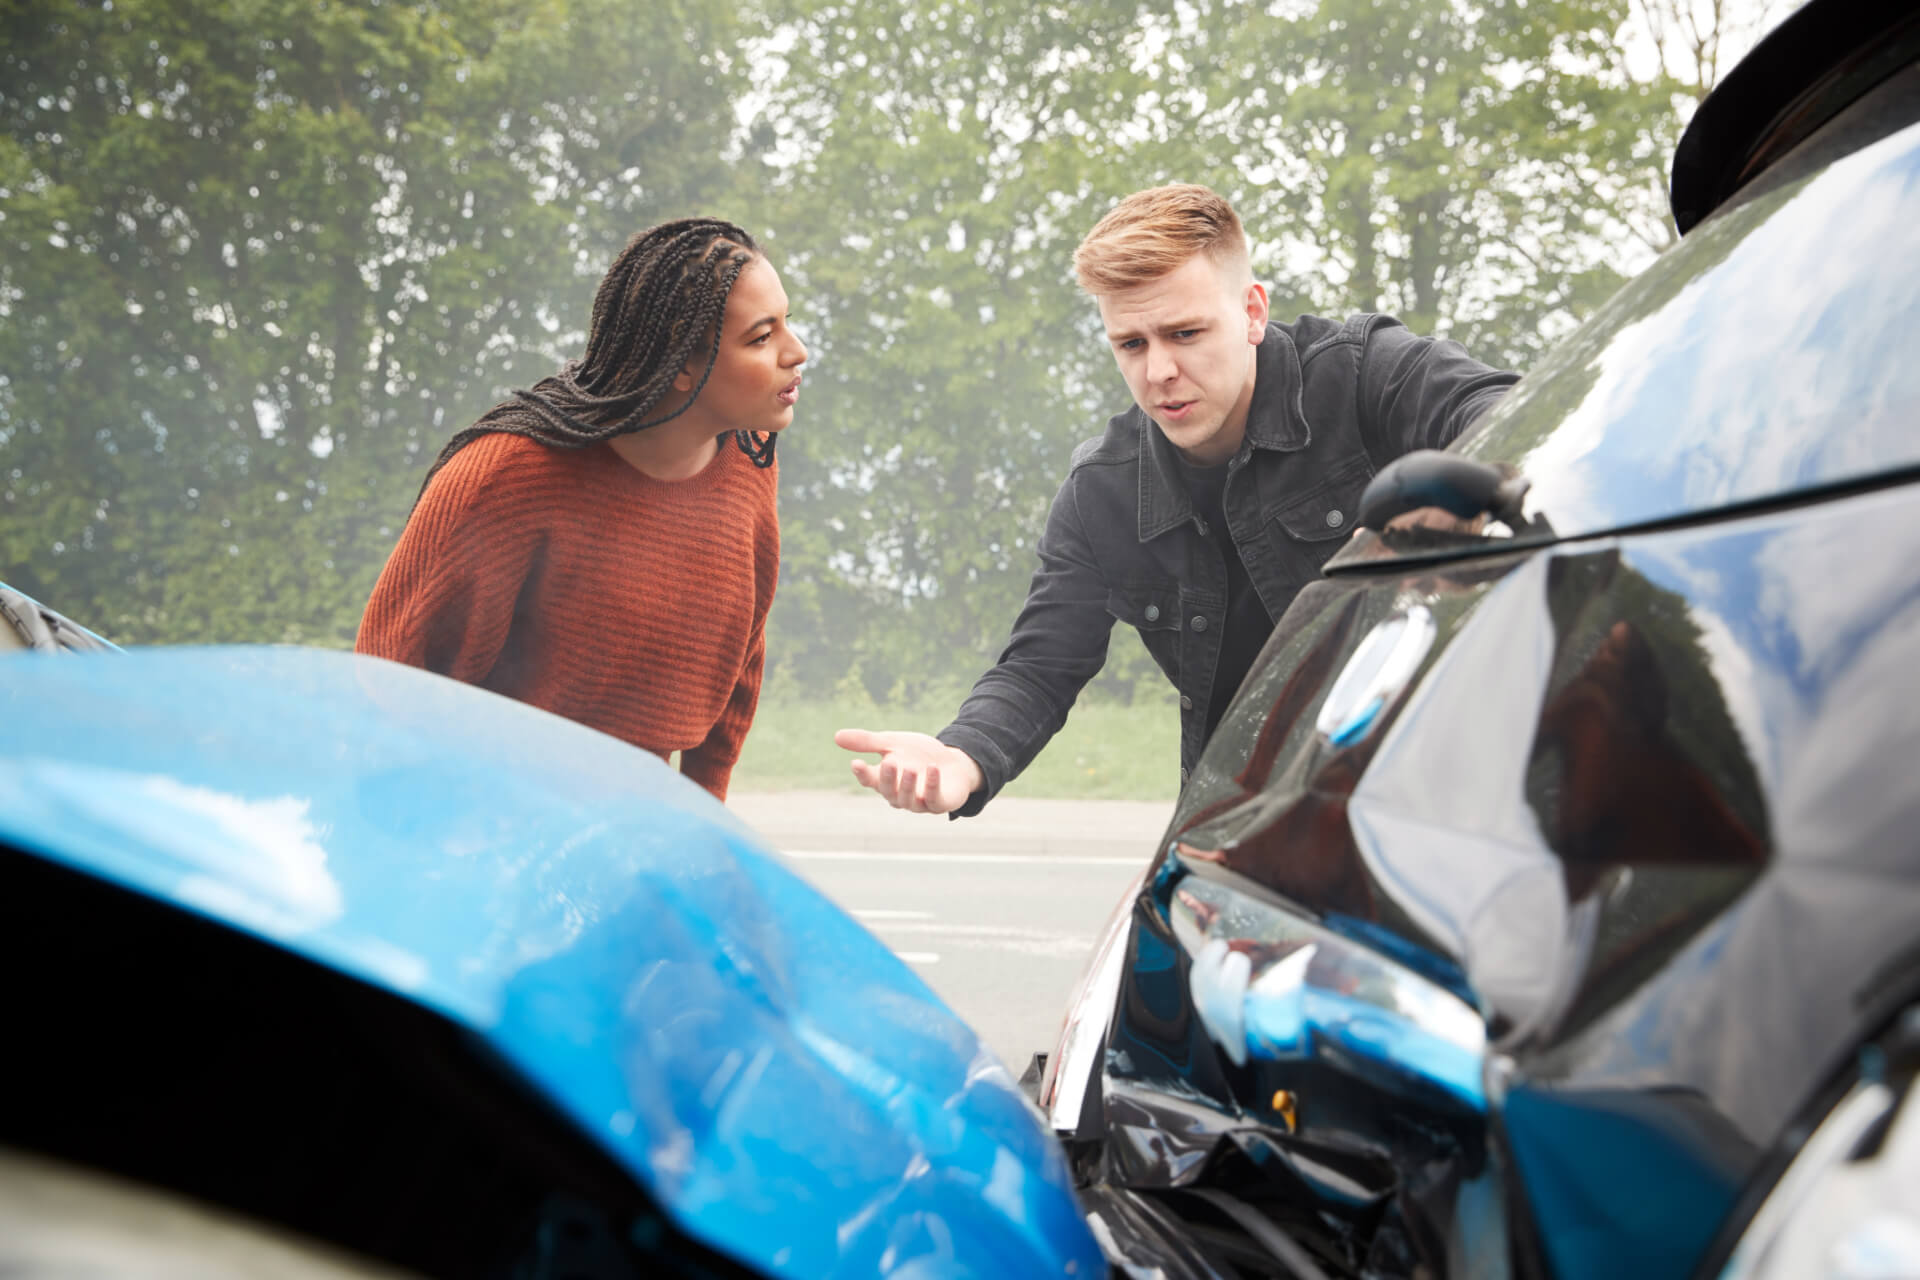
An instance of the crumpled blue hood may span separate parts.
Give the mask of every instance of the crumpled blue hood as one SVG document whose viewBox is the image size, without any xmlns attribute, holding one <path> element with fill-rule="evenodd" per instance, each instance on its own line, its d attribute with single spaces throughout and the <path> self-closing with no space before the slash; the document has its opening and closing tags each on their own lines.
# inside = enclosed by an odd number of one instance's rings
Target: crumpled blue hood
<svg viewBox="0 0 1920 1280">
<path fill-rule="evenodd" d="M 0 840 L 220 921 L 436 1010 L 480 1036 L 632 1172 L 693 1236 L 764 1270 L 782 1275 L 1097 1275 L 1105 1266 L 1073 1199 L 1063 1158 L 1001 1065 L 886 947 L 790 872 L 720 804 L 646 753 L 512 701 L 382 660 L 291 647 L 16 657 L 0 663 Z"/>
</svg>

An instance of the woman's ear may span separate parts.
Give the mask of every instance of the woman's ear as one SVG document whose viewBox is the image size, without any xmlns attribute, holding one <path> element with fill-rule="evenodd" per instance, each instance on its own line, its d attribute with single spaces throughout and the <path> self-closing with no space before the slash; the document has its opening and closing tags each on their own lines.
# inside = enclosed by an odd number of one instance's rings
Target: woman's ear
<svg viewBox="0 0 1920 1280">
<path fill-rule="evenodd" d="M 673 385 L 676 390 L 683 393 L 691 393 L 698 375 L 690 365 L 682 370 L 673 380 Z"/>
</svg>

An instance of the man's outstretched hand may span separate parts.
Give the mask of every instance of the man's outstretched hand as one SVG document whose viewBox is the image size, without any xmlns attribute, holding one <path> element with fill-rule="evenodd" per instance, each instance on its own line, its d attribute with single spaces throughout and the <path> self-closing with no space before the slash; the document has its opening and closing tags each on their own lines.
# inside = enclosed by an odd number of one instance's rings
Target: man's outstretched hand
<svg viewBox="0 0 1920 1280">
<path fill-rule="evenodd" d="M 835 744 L 849 751 L 880 754 L 877 763 L 858 758 L 851 763 L 854 776 L 863 785 L 873 790 L 894 807 L 920 813 L 948 813 L 963 806 L 974 792 L 984 785 L 984 776 L 971 756 L 924 733 L 844 729 L 835 734 Z"/>
</svg>

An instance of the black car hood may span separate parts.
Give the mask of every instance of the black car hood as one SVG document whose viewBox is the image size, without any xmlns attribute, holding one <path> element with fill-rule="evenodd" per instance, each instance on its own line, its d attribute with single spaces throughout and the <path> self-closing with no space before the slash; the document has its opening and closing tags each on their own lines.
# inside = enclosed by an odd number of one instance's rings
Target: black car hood
<svg viewBox="0 0 1920 1280">
<path fill-rule="evenodd" d="M 1738 1220 L 1769 1159 L 1861 1038 L 1916 991 L 1920 800 L 1906 767 L 1920 749 L 1920 712 L 1897 693 L 1920 653 L 1920 591 L 1904 568 L 1920 557 L 1920 520 L 1911 488 L 1624 540 L 1603 540 L 1316 584 L 1282 622 L 1202 759 L 1139 901 L 1103 1070 L 1105 1183 L 1126 1189 L 1222 1187 L 1277 1206 L 1332 1274 L 1506 1274 L 1510 1263 L 1561 1277 L 1689 1274 Z M 1313 923 L 1480 1010 L 1488 1032 L 1477 1099 L 1359 1071 L 1350 1045 L 1280 1056 L 1235 1053 L 1194 976 L 1203 961 L 1180 926 L 1183 897 L 1206 885 Z M 1432 645 L 1370 718 L 1329 702 L 1368 635 L 1416 610 L 1431 620 Z"/>
<path fill-rule="evenodd" d="M 1910 358 L 1911 335 L 1920 329 L 1920 255 L 1913 253 L 1913 210 L 1920 193 L 1920 125 L 1909 125 L 1820 169 L 1730 207 L 1665 253 L 1540 361 L 1451 448 L 1462 456 L 1516 470 L 1530 482 L 1525 514 L 1545 523 L 1515 538 L 1533 543 L 1584 538 L 1704 520 L 1875 484 L 1920 471 L 1920 362 Z M 1411 558 L 1492 554 L 1493 540 L 1449 546 L 1419 537 L 1400 540 Z M 1363 540 L 1327 564 L 1338 575 L 1381 551 Z M 1920 96 L 1920 66 L 1903 72 L 1886 90 Z M 1857 109 L 1901 119 L 1911 102 L 1884 109 L 1867 99 Z"/>
</svg>

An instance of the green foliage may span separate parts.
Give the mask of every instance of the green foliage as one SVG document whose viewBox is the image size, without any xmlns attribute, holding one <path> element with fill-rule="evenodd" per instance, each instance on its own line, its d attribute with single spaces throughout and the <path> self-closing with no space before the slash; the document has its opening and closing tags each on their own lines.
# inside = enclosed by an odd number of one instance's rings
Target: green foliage
<svg viewBox="0 0 1920 1280">
<path fill-rule="evenodd" d="M 1094 316 L 1067 281 L 1070 248 L 1103 206 L 1135 184 L 1122 148 L 1106 143 L 1089 124 L 1124 109 L 1128 78 L 1100 48 L 1125 49 L 1138 22 L 1133 6 L 854 0 L 777 9 L 766 17 L 785 64 L 762 114 L 779 162 L 767 171 L 763 222 L 778 229 L 777 253 L 816 342 L 800 420 L 782 443 L 786 567 L 772 630 L 785 674 L 808 688 L 830 688 L 852 670 L 866 694 L 879 698 L 960 666 L 971 677 L 1003 640 L 1032 568 L 1032 545 L 1070 447 L 1118 407 L 1109 358 L 1093 339 Z"/>
<path fill-rule="evenodd" d="M 770 153 L 764 205 L 792 291 L 812 320 L 816 356 L 800 420 L 783 445 L 786 570 L 770 631 L 783 682 L 826 691 L 850 676 L 869 697 L 909 696 L 925 678 L 980 670 L 999 648 L 1032 568 L 1032 541 L 1073 446 L 1128 404 L 1088 301 L 1073 288 L 1069 257 L 1080 236 L 1123 193 L 1166 180 L 1208 181 L 1242 209 L 1279 314 L 1391 309 L 1420 331 L 1457 337 L 1488 361 L 1521 366 L 1603 299 L 1649 251 L 1634 238 L 1678 128 L 1668 79 L 1635 80 L 1624 71 L 1625 0 L 1467 8 L 1437 0 L 1322 0 L 1316 5 L 1146 5 L 1113 0 L 1070 9 L 987 0 L 779 0 L 765 17 L 771 89 L 759 123 Z M 1134 638 L 1119 636 L 1096 697 L 1162 682 Z"/>
<path fill-rule="evenodd" d="M 723 6 L 575 0 L 339 4 L 333 0 L 253 0 L 211 8 L 172 0 L 123 0 L 111 5 L 7 8 L 0 65 L 0 364 L 1 574 L 122 641 L 281 640 L 350 644 L 367 593 L 439 443 L 514 385 L 534 381 L 577 346 L 598 272 L 637 226 L 720 198 L 731 183 L 732 102 L 743 86 L 733 11 Z"/>
<path fill-rule="evenodd" d="M 629 233 L 666 215 L 718 211 L 763 232 L 814 352 L 797 421 L 782 443 L 784 570 L 770 631 L 769 694 L 947 705 L 999 649 L 1033 566 L 1033 540 L 1072 447 L 1128 403 L 1069 260 L 1081 234 L 1122 194 L 1169 179 L 1209 181 L 1243 210 L 1279 314 L 1387 308 L 1492 360 L 1525 365 L 1660 245 L 1658 200 L 1683 86 L 1625 70 L 1629 0 L 1147 4 L 1136 0 L 767 0 L 745 7 L 702 0 L 244 0 L 210 8 L 175 0 L 49 5 L 0 1 L 0 575 L 119 641 L 287 640 L 345 645 L 433 452 L 489 404 L 578 352 L 597 275 Z M 1093 700 L 1160 699 L 1166 682 L 1123 629 Z"/>
<path fill-rule="evenodd" d="M 1184 77 L 1199 131 L 1218 141 L 1207 157 L 1217 184 L 1236 195 L 1250 226 L 1283 260 L 1312 261 L 1305 283 L 1321 308 L 1392 311 L 1418 331 L 1455 336 L 1488 361 L 1521 365 L 1624 279 L 1618 258 L 1645 191 L 1649 160 L 1656 174 L 1677 133 L 1668 80 L 1627 77 L 1619 34 L 1629 10 L 1614 0 L 1567 0 L 1550 6 L 1505 0 L 1483 5 L 1327 0 L 1304 12 L 1223 3 L 1204 10 Z"/>
</svg>

